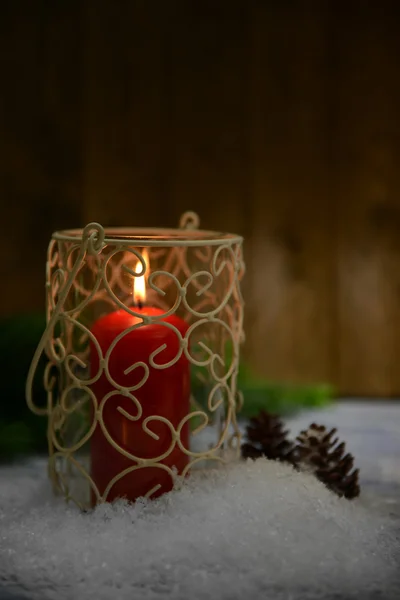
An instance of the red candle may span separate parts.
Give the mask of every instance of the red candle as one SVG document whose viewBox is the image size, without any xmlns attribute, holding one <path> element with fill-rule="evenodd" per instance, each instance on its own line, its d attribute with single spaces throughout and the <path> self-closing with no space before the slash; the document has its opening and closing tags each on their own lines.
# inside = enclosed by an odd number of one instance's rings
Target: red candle
<svg viewBox="0 0 400 600">
<path fill-rule="evenodd" d="M 148 423 L 148 428 L 158 436 L 157 441 L 142 429 L 143 421 L 149 416 L 160 416 L 166 418 L 176 428 L 189 411 L 190 383 L 190 365 L 184 353 L 174 364 L 164 369 L 157 369 L 151 366 L 149 360 L 152 353 L 165 343 L 166 347 L 153 359 L 156 364 L 163 365 L 175 358 L 179 352 L 180 342 L 177 333 L 162 323 L 170 323 L 184 336 L 188 328 L 188 324 L 174 314 L 154 323 L 143 325 L 128 333 L 116 344 L 109 357 L 108 366 L 111 377 L 119 386 L 130 387 L 138 384 L 145 374 L 142 366 L 125 375 L 126 370 L 140 360 L 150 368 L 148 378 L 140 388 L 130 393 L 138 399 L 143 412 L 139 420 L 132 421 L 118 411 L 118 406 L 132 416 L 137 416 L 137 408 L 129 398 L 121 394 L 114 395 L 106 401 L 103 412 L 103 420 L 109 434 L 115 443 L 131 454 L 143 459 L 155 458 L 167 451 L 172 442 L 171 429 L 164 423 L 155 420 Z M 91 476 L 102 495 L 110 481 L 124 470 L 138 463 L 124 456 L 108 442 L 98 422 L 91 440 Z M 133 501 L 144 495 L 156 486 L 161 486 L 151 496 L 156 497 L 172 489 L 174 483 L 166 470 L 155 467 L 142 467 L 126 475 L 113 485 L 107 497 L 108 502 L 120 497 Z M 142 320 L 129 314 L 122 309 L 97 319 L 91 330 L 99 343 L 104 358 L 107 351 L 117 336 Z M 170 454 L 159 462 L 177 470 L 180 474 L 188 462 L 188 457 L 176 443 Z M 99 380 L 91 386 L 99 404 L 104 396 L 116 389 L 103 372 Z M 133 310 L 139 314 L 159 318 L 163 313 L 159 308 L 141 307 Z M 91 343 L 91 377 L 95 376 L 99 368 L 99 357 L 96 348 Z M 189 428 L 186 423 L 181 432 L 181 442 L 188 449 Z M 136 277 L 136 284 L 141 280 L 144 287 L 144 277 Z M 91 503 L 96 503 L 93 493 Z"/>
</svg>

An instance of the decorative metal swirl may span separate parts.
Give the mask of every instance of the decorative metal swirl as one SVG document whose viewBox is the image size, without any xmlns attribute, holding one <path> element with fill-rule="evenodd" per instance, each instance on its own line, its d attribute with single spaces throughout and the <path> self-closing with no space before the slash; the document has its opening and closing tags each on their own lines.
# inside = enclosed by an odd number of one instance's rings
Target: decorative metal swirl
<svg viewBox="0 0 400 600">
<path fill-rule="evenodd" d="M 26 397 L 29 408 L 37 414 L 48 416 L 49 470 L 54 490 L 83 508 L 112 498 L 141 477 L 140 473 L 147 469 L 149 484 L 143 496 L 150 497 L 177 481 L 176 462 L 180 463 L 177 474 L 183 478 L 190 470 L 206 463 L 223 463 L 238 455 L 240 438 L 236 415 L 243 401 L 235 385 L 239 363 L 239 346 L 243 338 L 243 302 L 239 284 L 244 272 L 241 238 L 233 235 L 199 231 L 199 218 L 195 213 L 189 212 L 181 217 L 179 230 L 149 230 L 148 236 L 110 234 L 97 223 L 88 224 L 81 232 L 63 232 L 54 234 L 49 246 L 46 270 L 47 307 L 47 327 L 34 354 L 26 385 Z M 149 407 L 141 402 L 155 378 L 162 381 L 172 373 L 188 373 L 191 369 L 190 409 L 177 405 L 177 415 L 149 414 Z M 115 370 L 116 357 L 129 351 L 133 338 L 147 326 L 156 327 L 162 341 L 141 360 L 128 361 L 121 372 Z M 93 471 L 93 449 L 96 443 L 120 461 L 121 469 L 112 475 L 106 483 L 100 481 Z M 95 325 L 105 316 L 114 313 L 125 314 L 127 326 L 114 334 L 110 344 L 98 339 Z M 47 355 L 48 363 L 44 373 L 44 386 L 47 392 L 47 407 L 36 406 L 32 397 L 32 385 L 42 353 Z M 133 282 L 144 277 L 146 281 L 148 305 L 155 308 L 147 311 L 137 307 L 132 294 Z M 152 404 L 165 405 L 163 394 L 168 392 L 161 386 L 151 390 Z M 124 436 L 132 441 L 129 430 L 135 427 L 134 443 L 124 442 Z M 143 245 L 148 251 L 148 264 L 144 258 Z M 177 244 L 170 243 L 176 236 Z"/>
</svg>

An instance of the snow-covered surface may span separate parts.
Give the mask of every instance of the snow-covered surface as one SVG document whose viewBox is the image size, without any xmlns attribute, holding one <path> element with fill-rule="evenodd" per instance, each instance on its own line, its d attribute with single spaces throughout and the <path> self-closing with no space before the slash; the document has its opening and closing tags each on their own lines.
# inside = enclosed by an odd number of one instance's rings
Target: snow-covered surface
<svg viewBox="0 0 400 600">
<path fill-rule="evenodd" d="M 384 598 L 400 598 L 400 405 L 348 403 L 293 419 L 290 424 L 295 434 L 313 420 L 337 427 L 362 470 L 362 497 L 351 502 L 337 498 L 311 476 L 294 472 L 290 467 L 264 460 L 233 465 L 229 468 L 192 477 L 182 489 L 148 504 L 101 506 L 92 514 L 85 515 L 52 499 L 46 480 L 44 462 L 37 460 L 21 466 L 0 468 L 0 598 L 4 600 L 20 598 L 47 600 L 126 600 L 195 600 L 251 598 L 257 600 Z"/>
</svg>

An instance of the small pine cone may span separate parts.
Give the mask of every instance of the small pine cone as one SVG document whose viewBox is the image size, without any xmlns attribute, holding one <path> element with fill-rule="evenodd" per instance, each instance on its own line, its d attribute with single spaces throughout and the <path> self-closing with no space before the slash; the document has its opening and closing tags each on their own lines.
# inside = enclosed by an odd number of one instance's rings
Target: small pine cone
<svg viewBox="0 0 400 600">
<path fill-rule="evenodd" d="M 302 431 L 297 438 L 298 443 L 296 447 L 297 456 L 300 463 L 311 468 L 317 478 L 322 482 L 332 491 L 338 495 L 345 498 L 350 499 L 357 497 L 360 493 L 358 477 L 359 473 L 358 469 L 353 470 L 354 459 L 351 454 L 345 454 L 345 443 L 338 443 L 338 438 L 333 438 L 337 430 L 333 429 L 329 431 L 323 426 L 312 423 L 307 431 Z"/>
<path fill-rule="evenodd" d="M 288 431 L 285 431 L 283 424 L 278 415 L 273 415 L 264 410 L 257 416 L 250 419 L 250 423 L 246 429 L 247 438 L 248 442 L 243 444 L 241 450 L 243 458 L 250 458 L 255 459 L 263 456 L 269 459 L 283 461 L 295 464 L 294 448 L 295 444 L 287 439 Z"/>
</svg>

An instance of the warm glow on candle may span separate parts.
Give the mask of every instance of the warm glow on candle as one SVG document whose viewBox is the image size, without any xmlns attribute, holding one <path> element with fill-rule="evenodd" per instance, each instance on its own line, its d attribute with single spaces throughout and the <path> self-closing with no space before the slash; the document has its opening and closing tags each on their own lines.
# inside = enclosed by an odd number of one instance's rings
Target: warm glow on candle
<svg viewBox="0 0 400 600">
<path fill-rule="evenodd" d="M 146 288 L 145 275 L 143 275 L 138 277 L 134 277 L 133 293 L 133 297 L 135 305 L 141 306 L 145 303 L 146 299 Z M 148 254 L 147 250 L 145 249 L 142 254 L 146 267 L 146 273 L 148 276 L 148 267 L 149 263 Z M 134 269 L 135 273 L 141 273 L 143 269 L 142 263 L 138 260 Z"/>
</svg>

